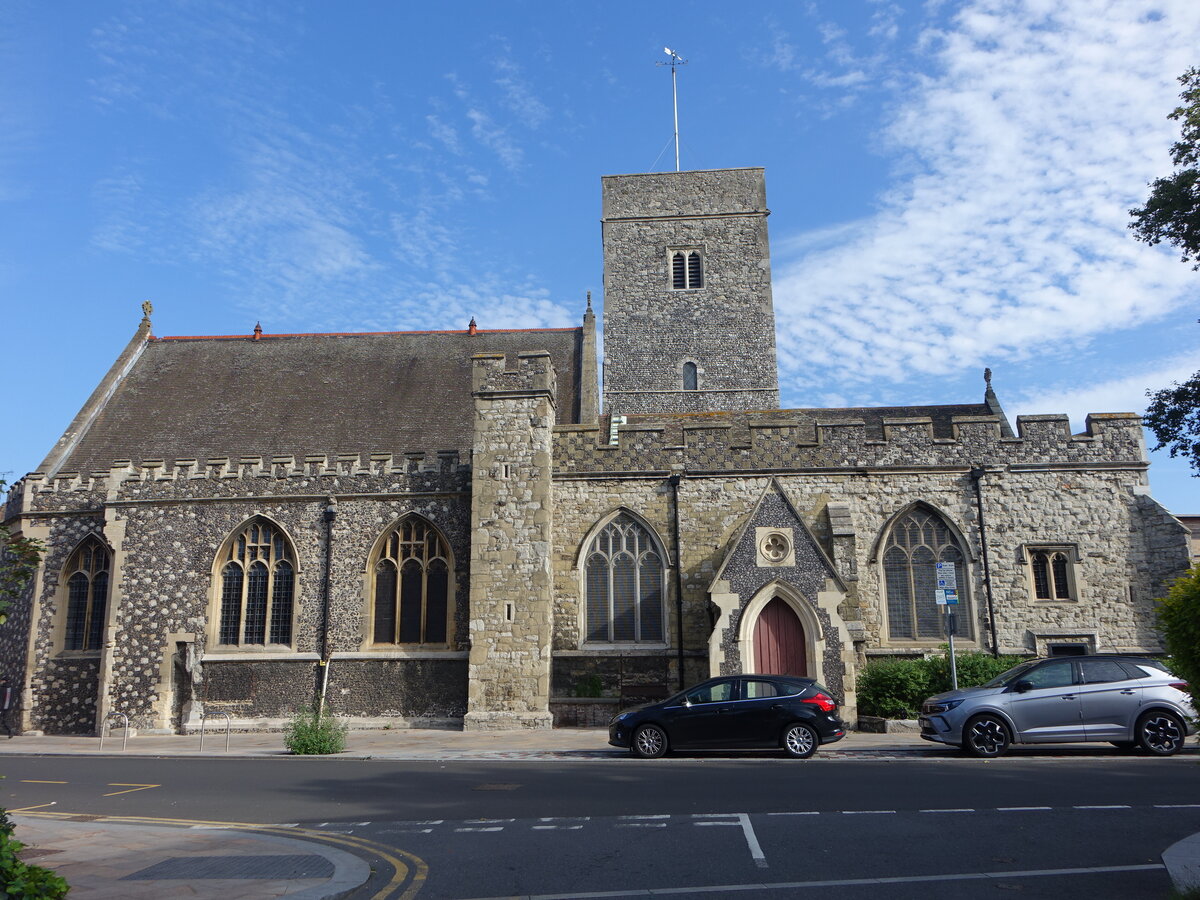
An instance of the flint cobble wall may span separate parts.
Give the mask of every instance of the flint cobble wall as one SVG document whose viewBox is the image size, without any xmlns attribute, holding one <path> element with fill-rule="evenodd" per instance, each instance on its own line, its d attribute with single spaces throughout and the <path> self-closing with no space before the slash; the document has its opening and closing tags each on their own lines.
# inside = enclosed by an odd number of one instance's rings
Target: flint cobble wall
<svg viewBox="0 0 1200 900">
<path fill-rule="evenodd" d="M 776 408 L 778 395 L 764 177 L 761 168 L 608 177 L 603 179 L 605 410 L 620 414 L 675 411 Z M 669 251 L 676 248 L 697 248 L 703 256 L 704 280 L 700 289 L 672 290 Z M 684 362 L 697 365 L 697 391 L 680 394 Z"/>
</svg>

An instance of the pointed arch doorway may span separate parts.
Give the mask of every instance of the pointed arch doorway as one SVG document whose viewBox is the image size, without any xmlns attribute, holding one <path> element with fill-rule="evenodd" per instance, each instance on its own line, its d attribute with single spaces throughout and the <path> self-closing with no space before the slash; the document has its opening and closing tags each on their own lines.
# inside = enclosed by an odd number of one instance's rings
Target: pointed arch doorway
<svg viewBox="0 0 1200 900">
<path fill-rule="evenodd" d="M 786 601 L 777 596 L 771 599 L 761 611 L 754 626 L 753 639 L 753 656 L 755 673 L 808 677 L 807 642 L 804 627 L 796 613 Z"/>
</svg>

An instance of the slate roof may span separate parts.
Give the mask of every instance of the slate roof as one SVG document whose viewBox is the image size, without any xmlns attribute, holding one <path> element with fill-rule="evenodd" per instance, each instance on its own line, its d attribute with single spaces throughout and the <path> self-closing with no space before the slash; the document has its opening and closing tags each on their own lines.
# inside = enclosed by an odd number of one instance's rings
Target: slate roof
<svg viewBox="0 0 1200 900">
<path fill-rule="evenodd" d="M 57 470 L 82 473 L 107 470 L 114 460 L 189 459 L 328 453 L 421 452 L 459 450 L 465 462 L 472 443 L 473 414 L 471 355 L 504 352 L 513 366 L 518 352 L 549 351 L 557 376 L 559 422 L 578 423 L 582 362 L 582 328 L 559 329 L 467 331 L 278 335 L 149 339 L 137 360 Z"/>
<path fill-rule="evenodd" d="M 812 408 L 657 415 L 651 414 L 626 416 L 628 424 L 655 424 L 669 421 L 685 425 L 692 423 L 699 424 L 705 421 L 722 421 L 737 425 L 745 425 L 752 422 L 777 421 L 797 422 L 802 431 L 810 431 L 813 441 L 816 436 L 816 422 L 863 421 L 866 425 L 868 439 L 883 439 L 883 420 L 903 418 L 931 418 L 935 438 L 953 438 L 952 419 L 959 416 L 995 416 L 998 412 L 985 403 L 966 404 L 889 407 L 827 408 Z"/>
</svg>

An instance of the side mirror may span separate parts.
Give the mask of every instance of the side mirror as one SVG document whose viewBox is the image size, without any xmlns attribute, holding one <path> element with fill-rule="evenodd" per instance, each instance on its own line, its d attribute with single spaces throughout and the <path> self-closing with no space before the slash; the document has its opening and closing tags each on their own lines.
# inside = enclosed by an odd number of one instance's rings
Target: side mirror
<svg viewBox="0 0 1200 900">
<path fill-rule="evenodd" d="M 1032 681 L 1023 679 L 1018 681 L 1013 684 L 1012 689 L 1018 693 L 1024 693 L 1032 690 L 1035 686 Z"/>
</svg>

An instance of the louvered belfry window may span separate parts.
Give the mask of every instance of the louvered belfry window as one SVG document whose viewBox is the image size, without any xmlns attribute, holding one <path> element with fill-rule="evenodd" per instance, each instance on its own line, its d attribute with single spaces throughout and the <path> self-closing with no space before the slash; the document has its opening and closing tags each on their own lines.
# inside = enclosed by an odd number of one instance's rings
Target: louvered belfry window
<svg viewBox="0 0 1200 900">
<path fill-rule="evenodd" d="M 414 516 L 402 520 L 386 535 L 374 566 L 373 611 L 373 641 L 377 644 L 425 644 L 446 645 L 448 638 L 448 618 L 451 611 L 449 583 L 449 547 L 432 525 Z"/>
<path fill-rule="evenodd" d="M 704 284 L 704 276 L 703 257 L 701 251 L 697 249 L 679 249 L 670 251 L 671 277 L 672 288 L 677 290 L 702 288 Z"/>
<path fill-rule="evenodd" d="M 220 615 L 217 643 L 230 646 L 278 644 L 291 645 L 295 581 L 295 560 L 290 544 L 278 527 L 262 519 L 253 519 L 227 542 L 220 574 Z"/>
<path fill-rule="evenodd" d="M 661 643 L 663 639 L 663 597 L 664 569 L 663 556 L 648 531 L 626 514 L 621 514 L 602 529 L 589 546 L 585 564 L 585 601 L 586 641 L 597 643 Z"/>
<path fill-rule="evenodd" d="M 109 587 L 111 554 L 102 541 L 93 536 L 87 538 L 72 554 L 65 569 L 67 596 L 64 649 L 76 651 L 91 651 L 101 649 L 103 638 Z"/>
<path fill-rule="evenodd" d="M 964 556 L 953 533 L 941 518 L 931 510 L 916 508 L 902 517 L 893 525 L 884 548 L 883 563 L 889 632 L 892 640 L 941 639 L 944 635 L 943 612 L 936 602 L 937 562 L 955 563 L 959 598 L 957 610 L 955 635 L 970 638 L 971 630 Z"/>
</svg>

